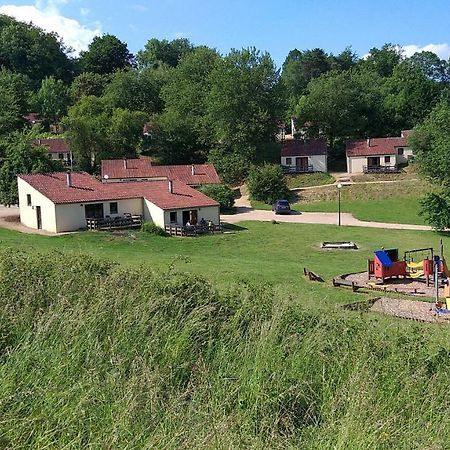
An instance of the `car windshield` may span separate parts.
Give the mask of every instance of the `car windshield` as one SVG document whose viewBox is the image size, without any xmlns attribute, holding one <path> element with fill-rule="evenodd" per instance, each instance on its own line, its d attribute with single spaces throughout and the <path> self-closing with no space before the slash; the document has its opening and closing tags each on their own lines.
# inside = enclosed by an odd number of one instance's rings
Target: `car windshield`
<svg viewBox="0 0 450 450">
<path fill-rule="evenodd" d="M 280 200 L 277 202 L 279 206 L 289 206 L 289 204 L 287 200 Z"/>
</svg>

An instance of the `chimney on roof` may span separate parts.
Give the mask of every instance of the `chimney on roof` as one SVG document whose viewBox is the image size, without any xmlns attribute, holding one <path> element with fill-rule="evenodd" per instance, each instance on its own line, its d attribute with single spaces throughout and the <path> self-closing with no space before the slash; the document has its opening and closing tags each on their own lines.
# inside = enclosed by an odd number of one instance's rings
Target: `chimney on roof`
<svg viewBox="0 0 450 450">
<path fill-rule="evenodd" d="M 169 193 L 173 193 L 173 182 L 172 180 L 168 180 L 168 187 Z"/>
<path fill-rule="evenodd" d="M 370 147 L 370 138 L 368 138 L 367 141 L 367 147 Z"/>
<path fill-rule="evenodd" d="M 67 185 L 68 187 L 72 187 L 72 174 L 70 170 L 68 170 L 66 176 Z"/>
<path fill-rule="evenodd" d="M 193 163 L 191 166 L 191 174 L 194 175 L 195 175 L 195 166 Z"/>
<path fill-rule="evenodd" d="M 127 169 L 127 160 L 125 159 L 123 160 L 124 166 L 124 168 Z"/>
</svg>

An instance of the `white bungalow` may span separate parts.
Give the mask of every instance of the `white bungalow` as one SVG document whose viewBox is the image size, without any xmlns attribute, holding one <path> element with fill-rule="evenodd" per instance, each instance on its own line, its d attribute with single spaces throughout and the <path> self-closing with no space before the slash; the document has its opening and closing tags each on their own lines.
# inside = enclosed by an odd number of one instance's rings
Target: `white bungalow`
<svg viewBox="0 0 450 450">
<path fill-rule="evenodd" d="M 188 221 L 194 225 L 202 218 L 215 224 L 220 224 L 219 203 L 178 180 L 127 182 L 129 183 L 103 183 L 85 172 L 68 173 L 60 172 L 58 173 L 22 175 L 18 176 L 18 185 L 20 217 L 22 224 L 30 228 L 41 229 L 56 233 L 86 229 L 88 219 L 97 219 L 141 216 L 144 221 L 152 221 L 162 228 L 166 225 L 185 225 Z"/>
<path fill-rule="evenodd" d="M 347 169 L 348 173 L 382 173 L 397 172 L 399 164 L 405 164 L 412 159 L 413 155 L 412 149 L 408 145 L 407 140 L 412 130 L 403 130 L 400 137 L 375 138 L 351 141 L 346 144 Z"/>
<path fill-rule="evenodd" d="M 325 139 L 310 139 L 308 140 L 286 140 L 282 142 L 281 157 L 281 164 L 285 172 L 327 172 L 327 145 Z"/>
</svg>

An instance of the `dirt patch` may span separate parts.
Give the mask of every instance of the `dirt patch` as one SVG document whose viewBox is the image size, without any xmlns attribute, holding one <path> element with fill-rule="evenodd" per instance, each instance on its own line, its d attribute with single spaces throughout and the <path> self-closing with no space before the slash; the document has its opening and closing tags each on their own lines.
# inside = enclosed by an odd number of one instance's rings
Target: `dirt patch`
<svg viewBox="0 0 450 450">
<path fill-rule="evenodd" d="M 403 294 L 408 294 L 418 296 L 434 298 L 435 293 L 435 289 L 433 285 L 427 286 L 426 283 L 418 280 L 406 279 L 401 278 L 399 279 L 392 279 L 387 281 L 383 284 L 376 284 L 374 280 L 368 281 L 368 272 L 361 272 L 359 273 L 351 274 L 344 277 L 346 281 L 354 282 L 358 286 L 370 288 L 374 288 L 381 291 L 402 293 Z M 443 287 L 439 287 L 439 292 L 443 293 Z"/>
<path fill-rule="evenodd" d="M 13 215 L 11 216 L 2 217 L 4 218 L 2 220 L 9 223 L 19 223 L 20 221 L 20 216 L 18 215 Z"/>
<path fill-rule="evenodd" d="M 437 314 L 434 307 L 434 303 L 430 302 L 401 299 L 396 299 L 383 297 L 378 299 L 377 299 L 369 309 L 372 312 L 376 312 L 401 318 L 406 319 L 435 323 L 449 323 L 450 315 L 441 315 Z"/>
</svg>

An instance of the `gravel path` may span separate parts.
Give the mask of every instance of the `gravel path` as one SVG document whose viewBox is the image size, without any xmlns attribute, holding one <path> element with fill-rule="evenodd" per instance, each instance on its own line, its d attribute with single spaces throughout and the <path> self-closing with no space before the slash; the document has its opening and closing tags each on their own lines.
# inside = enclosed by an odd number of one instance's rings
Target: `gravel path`
<svg viewBox="0 0 450 450">
<path fill-rule="evenodd" d="M 0 205 L 0 227 L 12 230 L 30 234 L 37 234 L 51 236 L 56 234 L 49 232 L 43 230 L 39 230 L 26 227 L 20 223 L 19 208 L 16 206 L 7 207 Z"/>
<path fill-rule="evenodd" d="M 297 223 L 337 225 L 337 213 L 303 212 L 305 213 L 294 212 L 289 215 L 276 215 L 271 211 L 259 210 L 255 210 L 248 207 L 239 207 L 234 215 L 221 215 L 221 221 L 229 223 L 237 223 L 243 221 L 270 221 L 275 220 L 279 222 Z M 373 222 L 361 221 L 355 218 L 349 213 L 341 213 L 341 224 L 344 226 L 354 226 L 370 228 L 393 229 L 429 231 L 431 227 L 422 225 L 418 225 L 391 223 Z"/>
<path fill-rule="evenodd" d="M 438 315 L 434 310 L 434 303 L 429 302 L 401 299 L 397 299 L 382 297 L 374 303 L 370 310 L 370 311 L 377 312 L 401 318 L 436 323 L 449 323 L 450 315 L 446 314 Z"/>
</svg>

